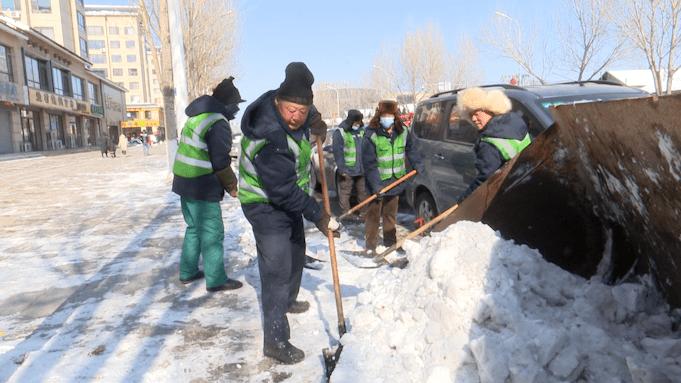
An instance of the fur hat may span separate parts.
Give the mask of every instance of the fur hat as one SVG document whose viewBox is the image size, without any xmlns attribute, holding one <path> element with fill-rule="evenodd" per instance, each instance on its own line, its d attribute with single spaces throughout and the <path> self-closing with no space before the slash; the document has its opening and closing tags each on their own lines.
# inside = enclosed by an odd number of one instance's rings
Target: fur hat
<svg viewBox="0 0 681 383">
<path fill-rule="evenodd" d="M 213 89 L 212 96 L 225 105 L 236 104 L 246 101 L 241 98 L 240 93 L 233 83 L 234 77 L 230 76 L 229 78 L 224 79 Z"/>
<path fill-rule="evenodd" d="M 463 90 L 457 94 L 457 110 L 461 117 L 468 119 L 471 112 L 478 110 L 482 110 L 490 113 L 494 115 L 498 115 L 507 113 L 511 111 L 512 105 L 510 100 L 501 90 L 495 89 L 487 91 L 478 87 L 474 87 Z"/>
<path fill-rule="evenodd" d="M 303 105 L 311 105 L 313 102 L 313 93 L 311 87 L 314 82 L 314 76 L 303 62 L 290 62 L 285 69 L 285 78 L 277 91 L 277 97 L 283 100 L 292 102 Z"/>
<path fill-rule="evenodd" d="M 381 100 L 378 105 L 377 112 L 379 116 L 383 114 L 393 114 L 397 116 L 399 115 L 398 105 L 396 101 L 390 100 Z"/>
</svg>

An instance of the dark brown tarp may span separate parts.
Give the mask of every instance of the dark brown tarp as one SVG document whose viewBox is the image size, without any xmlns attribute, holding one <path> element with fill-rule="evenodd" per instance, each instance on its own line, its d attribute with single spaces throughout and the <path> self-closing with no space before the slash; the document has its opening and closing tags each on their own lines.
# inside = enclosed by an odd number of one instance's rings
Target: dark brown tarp
<svg viewBox="0 0 681 383">
<path fill-rule="evenodd" d="M 505 237 L 537 249 L 549 260 L 570 271 L 586 277 L 599 273 L 608 281 L 615 282 L 633 273 L 651 273 L 672 306 L 681 307 L 681 169 L 681 95 L 637 99 L 564 105 L 552 110 L 556 124 L 537 138 L 535 142 L 481 186 L 449 217 L 436 227 L 436 232 L 460 220 L 482 221 L 501 233 Z"/>
</svg>

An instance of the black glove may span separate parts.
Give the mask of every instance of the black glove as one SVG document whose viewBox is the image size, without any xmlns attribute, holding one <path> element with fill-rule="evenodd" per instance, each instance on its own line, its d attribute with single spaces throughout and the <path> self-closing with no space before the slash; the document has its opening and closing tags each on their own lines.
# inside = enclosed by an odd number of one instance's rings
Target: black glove
<svg viewBox="0 0 681 383">
<path fill-rule="evenodd" d="M 327 127 L 326 123 L 322 119 L 321 114 L 315 110 L 311 118 L 310 123 L 310 134 L 320 137 L 322 142 L 325 142 L 326 135 L 327 131 Z"/>
<path fill-rule="evenodd" d="M 233 197 L 237 197 L 238 185 L 238 181 L 233 171 L 230 166 L 228 166 L 221 170 L 215 172 L 215 173 L 224 189 Z"/>
</svg>

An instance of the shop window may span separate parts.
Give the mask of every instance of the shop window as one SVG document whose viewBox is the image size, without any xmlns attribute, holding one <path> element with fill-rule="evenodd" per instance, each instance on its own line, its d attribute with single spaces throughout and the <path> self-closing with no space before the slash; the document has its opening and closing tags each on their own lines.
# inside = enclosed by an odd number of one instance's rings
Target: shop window
<svg viewBox="0 0 681 383">
<path fill-rule="evenodd" d="M 48 69 L 47 62 L 43 60 L 36 59 L 29 56 L 25 56 L 25 64 L 26 74 L 28 86 L 38 89 L 49 90 L 48 77 Z"/>
<path fill-rule="evenodd" d="M 51 12 L 51 0 L 33 0 L 31 1 L 32 5 L 32 9 L 34 12 L 47 13 Z"/>
<path fill-rule="evenodd" d="M 13 82 L 12 66 L 12 62 L 10 50 L 9 48 L 2 45 L 0 45 L 0 81 Z"/>
<path fill-rule="evenodd" d="M 152 112 L 150 111 L 145 111 L 145 119 L 150 120 L 148 119 L 152 119 Z"/>
</svg>

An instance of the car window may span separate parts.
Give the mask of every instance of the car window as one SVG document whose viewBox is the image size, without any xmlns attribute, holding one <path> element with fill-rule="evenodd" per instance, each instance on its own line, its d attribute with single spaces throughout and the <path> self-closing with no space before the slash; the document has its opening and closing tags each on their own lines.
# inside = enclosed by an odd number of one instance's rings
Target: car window
<svg viewBox="0 0 681 383">
<path fill-rule="evenodd" d="M 451 104 L 448 120 L 445 139 L 448 141 L 457 141 L 461 142 L 474 143 L 478 136 L 476 128 L 468 121 L 460 117 L 455 104 Z"/>
<path fill-rule="evenodd" d="M 413 124 L 413 130 L 417 137 L 430 140 L 442 140 L 443 136 L 443 126 L 444 102 L 436 102 L 432 103 L 426 104 L 420 106 L 415 114 Z"/>
<path fill-rule="evenodd" d="M 512 111 L 520 115 L 525 122 L 528 127 L 528 131 L 533 138 L 540 134 L 543 130 L 542 126 L 534 115 L 529 111 L 527 107 L 514 98 L 510 98 L 512 103 Z"/>
</svg>

